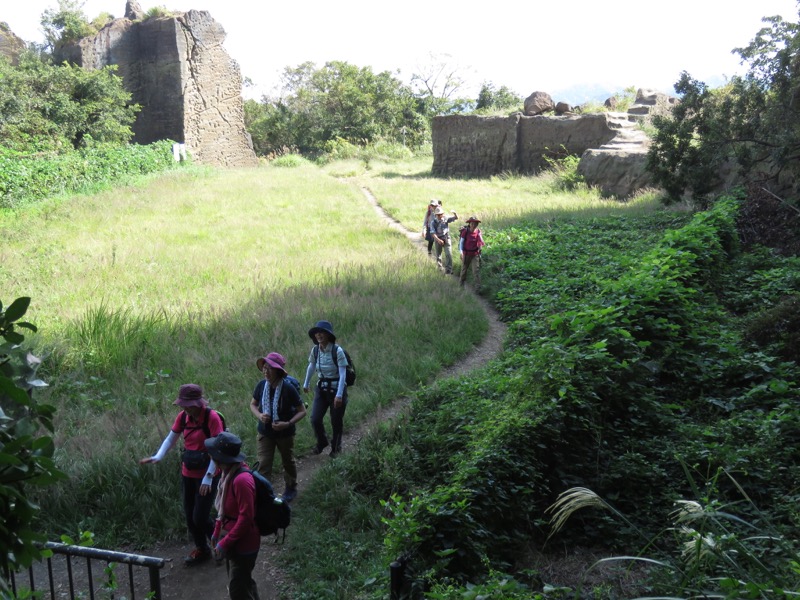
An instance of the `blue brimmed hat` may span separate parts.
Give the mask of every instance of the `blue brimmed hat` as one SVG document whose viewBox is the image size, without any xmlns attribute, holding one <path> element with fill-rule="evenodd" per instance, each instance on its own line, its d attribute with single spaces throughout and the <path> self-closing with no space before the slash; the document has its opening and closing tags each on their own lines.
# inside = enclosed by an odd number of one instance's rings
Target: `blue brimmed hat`
<svg viewBox="0 0 800 600">
<path fill-rule="evenodd" d="M 330 322 L 323 320 L 319 320 L 309 331 L 309 337 L 316 343 L 315 333 L 322 332 L 328 333 L 335 343 L 336 337 L 333 331 L 333 328 Z"/>
</svg>

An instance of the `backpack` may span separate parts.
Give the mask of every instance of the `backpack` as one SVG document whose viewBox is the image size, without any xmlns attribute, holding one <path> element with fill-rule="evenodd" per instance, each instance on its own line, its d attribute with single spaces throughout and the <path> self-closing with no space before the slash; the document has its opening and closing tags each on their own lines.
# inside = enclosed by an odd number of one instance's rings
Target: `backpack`
<svg viewBox="0 0 800 600">
<path fill-rule="evenodd" d="M 352 360 L 348 352 L 343 347 L 342 349 L 348 362 L 346 369 L 345 382 L 347 386 L 351 386 L 355 385 L 356 377 L 356 370 Z M 337 349 L 341 347 L 334 343 L 331 350 L 334 365 L 338 370 L 338 353 Z M 314 356 L 315 362 L 318 358 L 319 346 L 315 344 L 314 351 Z"/>
<path fill-rule="evenodd" d="M 262 536 L 275 534 L 277 542 L 281 530 L 283 530 L 281 542 L 285 541 L 286 529 L 291 521 L 291 506 L 281 498 L 275 496 L 271 483 L 258 471 L 242 468 L 236 475 L 246 472 L 250 473 L 253 477 L 256 489 L 255 514 L 254 520 Z"/>
<path fill-rule="evenodd" d="M 206 407 L 202 427 L 206 438 L 212 437 L 208 423 L 210 412 L 212 409 L 216 412 L 222 422 L 223 431 L 227 431 L 227 428 L 224 416 L 220 411 Z M 182 429 L 186 429 L 187 414 L 184 410 L 181 414 L 181 419 L 180 424 Z"/>
<path fill-rule="evenodd" d="M 301 399 L 302 397 L 302 387 L 300 383 L 296 378 L 288 374 L 284 377 L 284 381 L 290 383 L 297 391 Z"/>
</svg>

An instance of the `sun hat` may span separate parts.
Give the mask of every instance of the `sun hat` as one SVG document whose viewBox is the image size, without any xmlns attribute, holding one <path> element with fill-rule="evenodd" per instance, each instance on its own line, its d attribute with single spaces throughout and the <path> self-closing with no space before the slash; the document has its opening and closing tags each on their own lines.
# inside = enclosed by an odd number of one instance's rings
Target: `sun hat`
<svg viewBox="0 0 800 600">
<path fill-rule="evenodd" d="M 204 408 L 208 406 L 208 401 L 204 398 L 202 389 L 199 385 L 193 384 L 184 384 L 179 388 L 179 392 L 174 404 L 175 404 L 184 408 L 195 407 Z"/>
<path fill-rule="evenodd" d="M 242 442 L 239 437 L 229 432 L 224 431 L 215 437 L 207 438 L 204 442 L 207 450 L 211 457 L 217 464 L 222 463 L 227 464 L 244 462 L 246 455 L 241 450 Z"/>
<path fill-rule="evenodd" d="M 467 220 L 466 222 L 468 223 L 473 222 L 477 223 L 481 223 L 481 220 L 479 219 L 475 216 L 470 216 Z"/>
<path fill-rule="evenodd" d="M 437 199 L 433 198 L 432 198 L 429 205 L 436 206 L 440 203 L 439 202 Z"/>
<path fill-rule="evenodd" d="M 437 206 L 437 207 L 434 212 L 436 215 L 443 214 L 445 213 L 441 207 L 442 206 Z"/>
<path fill-rule="evenodd" d="M 335 343 L 336 337 L 333 331 L 333 327 L 330 322 L 324 320 L 320 320 L 310 329 L 308 333 L 310 338 L 316 343 L 315 335 L 319 332 L 324 332 L 329 334 L 332 339 Z"/>
<path fill-rule="evenodd" d="M 286 360 L 281 354 L 274 352 L 270 352 L 266 357 L 260 358 L 256 361 L 259 370 L 262 371 L 265 363 L 270 366 L 281 371 L 285 374 L 288 374 L 285 368 Z"/>
</svg>

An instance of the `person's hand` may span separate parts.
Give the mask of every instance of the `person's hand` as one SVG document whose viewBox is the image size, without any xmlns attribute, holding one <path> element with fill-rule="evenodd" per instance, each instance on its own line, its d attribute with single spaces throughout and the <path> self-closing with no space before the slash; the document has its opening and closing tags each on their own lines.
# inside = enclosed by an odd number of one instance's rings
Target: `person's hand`
<svg viewBox="0 0 800 600">
<path fill-rule="evenodd" d="M 160 462 L 156 458 L 152 457 L 147 457 L 139 460 L 139 464 L 147 464 Z"/>
<path fill-rule="evenodd" d="M 225 552 L 223 548 L 217 543 L 215 543 L 213 551 L 214 557 L 217 562 L 221 562 L 225 557 Z"/>
<path fill-rule="evenodd" d="M 336 396 L 334 400 L 334 406 L 337 408 L 341 407 L 343 400 L 341 396 Z"/>
<path fill-rule="evenodd" d="M 309 393 L 309 388 L 306 386 L 304 386 L 303 389 L 304 393 Z"/>
<path fill-rule="evenodd" d="M 206 484 L 201 484 L 200 488 L 199 489 L 199 493 L 202 497 L 203 496 L 207 495 L 211 490 L 211 486 Z"/>
</svg>

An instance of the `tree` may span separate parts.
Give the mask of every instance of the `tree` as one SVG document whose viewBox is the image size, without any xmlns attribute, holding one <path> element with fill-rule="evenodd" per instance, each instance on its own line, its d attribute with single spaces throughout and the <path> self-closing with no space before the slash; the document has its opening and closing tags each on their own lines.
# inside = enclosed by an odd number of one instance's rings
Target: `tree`
<svg viewBox="0 0 800 600">
<path fill-rule="evenodd" d="M 313 153 L 321 151 L 329 141 L 340 139 L 356 145 L 371 143 L 381 139 L 407 142 L 414 146 L 423 140 L 427 130 L 425 122 L 419 112 L 417 101 L 410 89 L 388 72 L 374 73 L 369 66 L 361 68 L 345 62 L 332 61 L 319 68 L 310 62 L 284 70 L 282 96 L 276 98 L 262 97 L 262 107 L 248 106 L 245 115 L 247 127 L 259 152 L 265 154 L 287 147 Z"/>
<path fill-rule="evenodd" d="M 745 76 L 734 76 L 726 86 L 713 90 L 684 72 L 675 87 L 682 98 L 670 117 L 655 117 L 653 123 L 657 130 L 648 157 L 648 168 L 673 199 L 686 192 L 701 197 L 715 189 L 725 165 L 735 165 L 742 179 L 771 185 L 778 191 L 795 191 L 800 183 L 800 67 L 800 24 L 786 22 L 779 16 L 763 18 L 769 26 L 762 29 L 747 47 L 733 50 L 750 66 Z"/>
<path fill-rule="evenodd" d="M 521 109 L 524 99 L 507 87 L 502 85 L 497 91 L 491 82 L 484 82 L 479 92 L 475 107 L 476 111 L 485 112 L 500 111 L 517 109 Z"/>
<path fill-rule="evenodd" d="M 91 35 L 97 31 L 90 23 L 82 9 L 86 1 L 72 0 L 58 0 L 58 9 L 47 8 L 44 12 L 40 20 L 45 36 L 45 48 L 51 52 L 65 43 L 78 40 L 84 37 Z"/>
<path fill-rule="evenodd" d="M 47 385 L 35 375 L 41 360 L 22 347 L 25 338 L 19 329 L 37 330 L 33 324 L 20 320 L 26 314 L 31 298 L 23 297 L 17 299 L 6 308 L 0 301 L 0 337 L 4 341 L 0 345 L 0 511 L 3 515 L 3 522 L 0 526 L 0 594 L 9 591 L 4 577 L 7 572 L 27 567 L 41 555 L 36 543 L 46 540 L 31 527 L 39 507 L 27 499 L 26 486 L 46 486 L 66 477 L 53 462 L 54 446 L 53 439 L 46 432 L 53 432 L 53 417 L 55 410 L 54 406 L 37 403 L 33 395 L 35 389 Z"/>
<path fill-rule="evenodd" d="M 19 150 L 53 150 L 85 147 L 97 143 L 127 143 L 132 136 L 131 128 L 140 107 L 130 103 L 131 95 L 123 87 L 121 78 L 116 75 L 116 65 L 97 70 L 85 70 L 73 65 L 51 66 L 32 54 L 22 54 L 18 67 L 12 67 L 7 61 L 0 59 L 0 125 L 0 144 Z"/>
<path fill-rule="evenodd" d="M 417 96 L 421 100 L 425 113 L 429 117 L 457 112 L 463 112 L 472 108 L 472 101 L 458 97 L 465 87 L 465 80 L 462 74 L 463 68 L 454 61 L 453 57 L 447 54 L 436 55 L 431 53 L 429 63 L 422 65 L 417 65 L 415 73 L 411 76 L 411 84 Z"/>
</svg>

